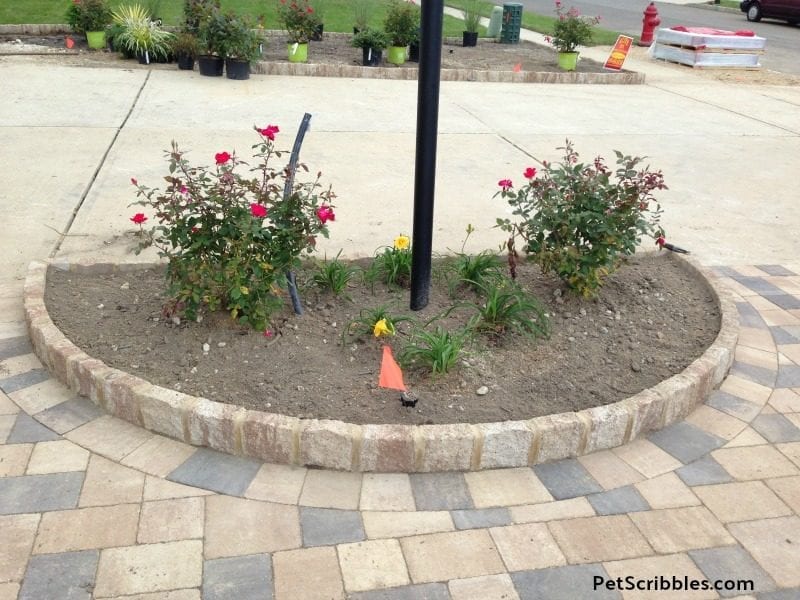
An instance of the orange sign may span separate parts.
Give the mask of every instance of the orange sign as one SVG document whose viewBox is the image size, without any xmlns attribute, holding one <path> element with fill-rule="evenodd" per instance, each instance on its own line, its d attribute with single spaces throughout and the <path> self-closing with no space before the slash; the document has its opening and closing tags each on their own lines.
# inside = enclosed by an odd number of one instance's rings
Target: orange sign
<svg viewBox="0 0 800 600">
<path fill-rule="evenodd" d="M 620 35 L 611 51 L 609 56 L 604 65 L 604 68 L 609 70 L 620 71 L 631 47 L 632 46 L 633 38 L 628 36 Z"/>
</svg>

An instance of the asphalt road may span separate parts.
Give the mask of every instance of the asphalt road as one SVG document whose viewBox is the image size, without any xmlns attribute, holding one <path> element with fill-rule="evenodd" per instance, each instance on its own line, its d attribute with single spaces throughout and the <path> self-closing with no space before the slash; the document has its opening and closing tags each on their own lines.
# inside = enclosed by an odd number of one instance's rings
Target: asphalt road
<svg viewBox="0 0 800 600">
<path fill-rule="evenodd" d="M 655 2 L 661 19 L 661 27 L 670 27 L 675 25 L 711 27 L 730 30 L 748 29 L 767 39 L 767 50 L 761 61 L 764 68 L 791 74 L 800 75 L 800 26 L 791 26 L 782 21 L 764 20 L 758 23 L 748 22 L 743 12 L 727 10 L 719 10 L 691 5 L 681 5 Z M 648 0 L 563 0 L 565 6 L 575 6 L 584 14 L 601 16 L 601 26 L 633 35 L 641 34 L 643 14 Z M 524 5 L 524 9 L 547 15 L 554 14 L 554 0 L 513 0 Z"/>
</svg>

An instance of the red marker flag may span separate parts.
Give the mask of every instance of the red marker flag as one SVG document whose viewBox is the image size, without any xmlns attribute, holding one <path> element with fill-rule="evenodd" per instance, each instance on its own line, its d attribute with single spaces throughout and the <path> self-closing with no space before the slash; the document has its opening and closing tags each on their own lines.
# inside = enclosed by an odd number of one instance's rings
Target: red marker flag
<svg viewBox="0 0 800 600">
<path fill-rule="evenodd" d="M 73 39 L 69 36 L 65 36 L 65 45 L 67 49 L 71 49 L 74 47 L 75 43 Z"/>
<path fill-rule="evenodd" d="M 521 72 L 522 66 L 522 64 L 520 63 L 516 63 L 513 68 L 513 72 Z"/>
<path fill-rule="evenodd" d="M 403 381 L 402 372 L 399 366 L 393 358 L 391 347 L 384 344 L 379 379 L 379 386 L 385 388 L 403 391 L 407 391 Z"/>
</svg>

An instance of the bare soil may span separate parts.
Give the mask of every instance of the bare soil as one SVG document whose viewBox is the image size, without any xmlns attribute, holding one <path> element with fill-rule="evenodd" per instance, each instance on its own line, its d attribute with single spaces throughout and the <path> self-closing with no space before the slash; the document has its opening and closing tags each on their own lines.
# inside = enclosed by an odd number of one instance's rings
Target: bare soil
<svg viewBox="0 0 800 600">
<path fill-rule="evenodd" d="M 414 369 L 404 372 L 406 384 L 420 399 L 415 408 L 402 408 L 398 392 L 377 387 L 383 343 L 389 343 L 397 353 L 407 340 L 408 323 L 400 324 L 395 338 L 343 338 L 343 331 L 363 308 L 388 305 L 393 316 L 406 315 L 424 323 L 454 303 L 442 278 L 435 276 L 429 306 L 416 314 L 408 310 L 408 292 L 376 285 L 374 292 L 362 284 L 350 285 L 346 300 L 308 288 L 303 293 L 305 313 L 298 317 L 288 309 L 275 317 L 271 336 L 238 328 L 225 314 L 210 315 L 198 323 L 163 316 L 165 282 L 162 269 L 104 276 L 49 270 L 46 304 L 56 325 L 89 355 L 162 386 L 226 403 L 306 418 L 334 418 L 356 423 L 472 423 L 523 419 L 606 404 L 626 398 L 683 370 L 712 343 L 720 327 L 719 309 L 706 285 L 691 278 L 670 254 L 636 256 L 610 278 L 597 300 L 589 301 L 568 294 L 557 279 L 542 275 L 536 266 L 522 265 L 518 281 L 545 305 L 553 328 L 550 338 L 536 340 L 509 334 L 500 341 L 478 339 L 449 374 L 436 377 Z M 447 328 L 462 327 L 474 312 L 464 307 L 439 322 Z M 457 293 L 457 301 L 477 300 L 464 290 Z"/>
</svg>

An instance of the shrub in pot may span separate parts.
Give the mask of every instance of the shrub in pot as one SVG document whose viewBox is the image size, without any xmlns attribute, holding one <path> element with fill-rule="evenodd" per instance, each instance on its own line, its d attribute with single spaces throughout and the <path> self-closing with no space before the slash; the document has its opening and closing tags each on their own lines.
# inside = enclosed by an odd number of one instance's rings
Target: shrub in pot
<svg viewBox="0 0 800 600">
<path fill-rule="evenodd" d="M 288 36 L 287 54 L 290 62 L 307 62 L 308 43 L 316 33 L 321 22 L 313 7 L 305 0 L 280 0 L 278 7 L 278 21 L 287 32 Z"/>
<path fill-rule="evenodd" d="M 109 35 L 113 36 L 112 38 L 114 50 L 120 52 L 124 58 L 136 58 L 135 42 L 132 39 L 132 32 L 140 28 L 146 27 L 149 19 L 146 9 L 141 4 L 133 3 L 120 5 L 111 12 L 112 24 L 109 30 Z"/>
<path fill-rule="evenodd" d="M 404 64 L 406 57 L 406 47 L 417 40 L 420 21 L 420 16 L 417 6 L 411 2 L 400 0 L 392 0 L 388 7 L 384 23 L 384 29 L 390 39 L 387 61 L 396 64 Z"/>
<path fill-rule="evenodd" d="M 177 61 L 178 68 L 182 70 L 193 70 L 195 60 L 198 52 L 198 42 L 196 36 L 191 33 L 184 32 L 177 35 L 174 39 L 172 45 L 172 51 Z"/>
<path fill-rule="evenodd" d="M 196 36 L 199 34 L 201 25 L 212 12 L 220 9 L 220 4 L 219 0 L 184 0 L 184 15 L 183 30 Z"/>
<path fill-rule="evenodd" d="M 66 16 L 68 24 L 75 33 L 85 34 L 90 48 L 95 49 L 102 49 L 106 47 L 105 29 L 112 21 L 112 14 L 106 0 L 74 0 L 68 7 Z"/>
<path fill-rule="evenodd" d="M 367 28 L 358 32 L 353 38 L 351 42 L 352 47 L 361 48 L 363 53 L 363 58 L 362 62 L 364 66 L 378 66 L 382 59 L 382 51 L 386 48 L 389 43 L 389 39 L 386 33 L 380 30 Z"/>
<path fill-rule="evenodd" d="M 249 79 L 250 73 L 250 65 L 255 62 L 261 57 L 264 38 L 261 32 L 254 29 L 252 21 L 230 14 L 226 16 L 226 29 L 224 45 L 225 65 L 228 79 L 240 80 Z"/>
<path fill-rule="evenodd" d="M 563 70 L 572 71 L 576 69 L 578 57 L 578 46 L 587 45 L 592 41 L 593 29 L 599 22 L 599 17 L 583 16 L 574 6 L 566 11 L 559 1 L 556 5 L 557 19 L 554 24 L 553 32 L 550 41 L 558 52 L 558 64 Z"/>
<path fill-rule="evenodd" d="M 204 15 L 199 27 L 198 36 L 199 47 L 198 62 L 200 74 L 206 76 L 222 76 L 224 68 L 224 51 L 227 22 L 225 17 L 217 8 L 213 8 Z"/>
<path fill-rule="evenodd" d="M 484 5 L 483 0 L 466 0 L 464 6 L 461 10 L 464 22 L 464 30 L 462 34 L 462 47 L 473 47 L 477 45 L 478 34 L 481 16 L 481 12 Z"/>
</svg>

